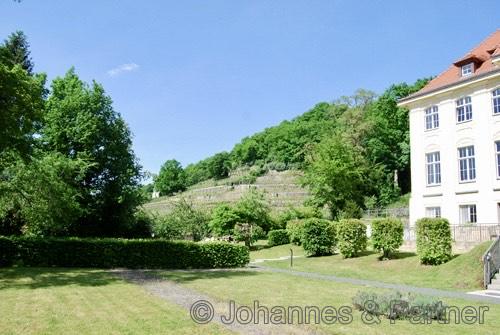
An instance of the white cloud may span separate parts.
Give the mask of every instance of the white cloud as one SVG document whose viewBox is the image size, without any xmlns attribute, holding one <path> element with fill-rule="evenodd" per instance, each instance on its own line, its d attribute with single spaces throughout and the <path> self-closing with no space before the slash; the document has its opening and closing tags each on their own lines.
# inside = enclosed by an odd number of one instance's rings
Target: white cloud
<svg viewBox="0 0 500 335">
<path fill-rule="evenodd" d="M 140 66 L 134 63 L 126 63 L 128 64 L 123 64 L 119 66 L 108 71 L 107 72 L 108 75 L 113 77 L 121 74 L 125 72 L 129 72 L 138 70 L 139 67 Z"/>
</svg>

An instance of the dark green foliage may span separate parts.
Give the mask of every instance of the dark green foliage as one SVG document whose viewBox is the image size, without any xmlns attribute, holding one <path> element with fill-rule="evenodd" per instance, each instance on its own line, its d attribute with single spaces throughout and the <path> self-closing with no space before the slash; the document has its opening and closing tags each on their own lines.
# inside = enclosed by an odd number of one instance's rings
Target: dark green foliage
<svg viewBox="0 0 500 335">
<path fill-rule="evenodd" d="M 268 245 L 270 246 L 274 246 L 286 244 L 290 243 L 290 241 L 287 230 L 283 229 L 276 229 L 278 230 L 273 230 L 269 231 L 268 236 Z"/>
<path fill-rule="evenodd" d="M 302 230 L 302 238 L 301 240 L 303 248 L 308 256 L 319 256 L 332 254 L 334 250 L 337 242 L 335 225 L 333 222 L 322 219 L 312 218 L 305 220 Z"/>
<path fill-rule="evenodd" d="M 228 177 L 231 166 L 231 161 L 230 154 L 226 152 L 218 153 L 211 157 L 208 163 L 208 170 L 211 178 L 220 179 Z"/>
<path fill-rule="evenodd" d="M 359 255 L 359 253 L 366 250 L 367 242 L 366 229 L 366 225 L 361 221 L 357 219 L 343 219 L 338 222 L 337 226 L 338 248 L 341 254 L 346 258 L 355 257 Z"/>
<path fill-rule="evenodd" d="M 16 65 L 20 65 L 29 75 L 33 75 L 33 69 L 34 65 L 30 56 L 29 45 L 26 35 L 21 31 L 16 31 L 9 36 L 0 47 L 0 63 L 5 65 L 10 68 L 12 68 Z"/>
<path fill-rule="evenodd" d="M 13 243 L 11 239 L 1 236 L 0 237 L 0 267 L 9 266 L 13 264 L 14 258 L 16 254 L 16 247 L 14 243 Z"/>
<path fill-rule="evenodd" d="M 184 171 L 181 165 L 178 161 L 174 160 L 167 160 L 162 166 L 158 175 L 155 179 L 154 182 L 155 189 L 160 192 L 160 195 L 171 195 L 177 192 L 185 190 L 186 186 L 186 176 Z"/>
<path fill-rule="evenodd" d="M 208 224 L 209 218 L 203 211 L 197 209 L 190 203 L 184 199 L 181 199 L 168 214 L 159 217 L 154 220 L 153 231 L 156 237 L 167 239 L 191 239 L 195 241 L 200 241 L 208 235 L 209 228 Z"/>
<path fill-rule="evenodd" d="M 3 223 L 3 234 L 23 232 L 28 235 L 45 236 L 68 236 L 76 229 L 77 220 L 86 213 L 78 201 L 80 195 L 75 183 L 82 180 L 89 166 L 81 160 L 68 158 L 58 153 L 47 153 L 32 158 L 28 165 L 24 160 L 14 157 L 3 156 L 4 160 L 0 156 L 0 165 L 3 165 L 3 170 L 0 170 L 0 178 L 4 179 L 0 184 L 0 219 Z"/>
<path fill-rule="evenodd" d="M 418 220 L 416 224 L 417 244 L 417 253 L 422 264 L 437 265 L 447 262 L 452 258 L 452 242 L 450 225 L 447 219 L 441 218 L 423 218 Z"/>
<path fill-rule="evenodd" d="M 397 107 L 397 101 L 402 98 L 418 91 L 428 82 L 430 78 L 417 80 L 412 86 L 405 83 L 393 85 L 386 90 L 375 102 L 369 109 L 367 115 L 367 119 L 371 127 L 366 139 L 366 146 L 370 159 L 374 162 L 382 165 L 385 173 L 388 177 L 385 181 L 385 186 L 384 191 L 387 193 L 392 188 L 394 172 L 398 174 L 399 187 L 403 194 L 410 191 L 410 168 L 409 159 L 410 155 L 409 138 L 409 118 L 408 109 Z M 386 197 L 380 205 L 386 205 L 393 199 Z M 399 190 L 395 190 L 396 196 L 400 194 Z"/>
<path fill-rule="evenodd" d="M 370 314 L 374 316 L 384 316 L 390 320 L 416 318 L 413 320 L 446 320 L 446 305 L 436 298 L 422 296 L 409 293 L 403 294 L 399 292 L 391 292 L 380 294 L 369 292 L 358 292 L 352 300 L 353 305 L 356 309 Z"/>
<path fill-rule="evenodd" d="M 220 204 L 212 210 L 211 219 L 209 223 L 210 230 L 213 236 L 218 236 L 231 235 L 233 231 L 235 225 L 240 221 L 240 217 L 238 213 L 234 207 L 225 203 Z"/>
<path fill-rule="evenodd" d="M 125 122 L 118 113 L 114 111 L 111 98 L 105 94 L 103 87 L 95 82 L 89 85 L 80 80 L 72 68 L 63 78 L 57 78 L 52 82 L 50 95 L 47 102 L 42 138 L 45 150 L 58 152 L 70 159 L 82 159 L 90 165 L 82 179 L 73 181 L 79 192 L 79 203 L 86 211 L 86 215 L 82 216 L 72 235 L 85 236 L 120 236 L 132 223 L 134 211 L 142 199 L 139 191 L 140 169 L 132 148 L 131 133 Z"/>
<path fill-rule="evenodd" d="M 392 218 L 385 218 L 372 221 L 371 228 L 371 237 L 373 248 L 382 252 L 383 254 L 383 258 L 387 258 L 402 245 L 403 241 L 404 226 L 400 219 Z"/>
<path fill-rule="evenodd" d="M 31 76 L 19 66 L 9 67 L 0 63 L 0 153 L 10 150 L 15 151 L 25 157 L 30 156 L 34 140 L 33 135 L 40 129 L 44 107 L 45 83 L 45 75 Z"/>
<path fill-rule="evenodd" d="M 85 239 L 71 238 L 67 239 L 47 238 L 34 238 L 20 237 L 7 239 L 1 237 L 0 245 L 5 246 L 5 240 L 12 241 L 15 246 L 16 255 L 12 261 L 24 266 L 40 266 L 110 268 L 116 267 L 137 268 L 162 268 L 177 269 L 200 268 L 238 267 L 246 265 L 249 261 L 249 253 L 245 247 L 232 244 L 219 242 L 209 243 L 197 243 L 185 241 L 108 239 Z"/>
<path fill-rule="evenodd" d="M 301 245 L 303 236 L 304 219 L 295 219 L 287 222 L 286 227 L 286 232 L 287 230 L 289 236 L 290 242 L 297 245 Z"/>
</svg>

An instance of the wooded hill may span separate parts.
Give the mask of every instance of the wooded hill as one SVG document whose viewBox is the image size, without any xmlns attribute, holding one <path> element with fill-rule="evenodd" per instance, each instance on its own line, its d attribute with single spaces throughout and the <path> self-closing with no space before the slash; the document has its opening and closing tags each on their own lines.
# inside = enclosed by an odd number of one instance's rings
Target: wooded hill
<svg viewBox="0 0 500 335">
<path fill-rule="evenodd" d="M 397 100 L 419 90 L 429 80 L 423 79 L 411 85 L 404 83 L 393 85 L 378 97 L 371 91 L 359 90 L 352 96 L 340 98 L 330 103 L 322 102 L 298 117 L 244 138 L 229 152 L 221 152 L 183 168 L 176 160 L 169 160 L 162 167 L 159 174 L 155 179 L 154 186 L 163 195 L 170 195 L 183 191 L 192 185 L 211 179 L 217 180 L 227 178 L 231 172 L 244 167 L 249 168 L 254 172 L 242 177 L 248 179 L 246 183 L 251 184 L 255 178 L 269 171 L 300 170 L 304 173 L 303 185 L 308 186 L 313 197 L 312 202 L 319 206 L 327 205 L 333 217 L 337 216 L 341 211 L 358 211 L 363 208 L 386 205 L 410 190 L 410 170 L 409 127 L 408 110 L 397 107 Z"/>
</svg>

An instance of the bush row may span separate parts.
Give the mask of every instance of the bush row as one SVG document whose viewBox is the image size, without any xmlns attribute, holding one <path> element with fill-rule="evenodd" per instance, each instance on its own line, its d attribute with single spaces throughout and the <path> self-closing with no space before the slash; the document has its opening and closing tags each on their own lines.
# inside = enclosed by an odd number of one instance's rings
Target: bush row
<svg viewBox="0 0 500 335">
<path fill-rule="evenodd" d="M 366 226 L 362 221 L 355 219 L 344 219 L 337 222 L 314 218 L 302 220 L 292 220 L 287 223 L 286 229 L 290 242 L 303 246 L 307 255 L 318 256 L 330 254 L 337 249 L 345 258 L 354 257 L 366 249 L 367 243 Z M 441 218 L 424 218 L 417 221 L 416 227 L 417 239 L 417 250 L 421 263 L 425 264 L 436 265 L 444 263 L 452 258 L 452 242 L 450 226 L 448 220 Z M 393 253 L 400 248 L 403 243 L 404 226 L 401 220 L 393 218 L 385 218 L 372 221 L 371 239 L 374 249 L 383 253 L 382 258 L 387 258 Z"/>
<path fill-rule="evenodd" d="M 0 237 L 0 266 L 7 266 L 15 264 L 26 266 L 86 267 L 105 268 L 121 267 L 132 268 L 164 268 L 173 269 L 238 267 L 246 265 L 249 261 L 249 250 L 243 246 L 221 242 L 199 243 L 186 241 L 148 240 L 104 239 L 56 238 Z"/>
<path fill-rule="evenodd" d="M 358 253 L 365 250 L 367 242 L 366 233 L 366 225 L 359 220 L 353 219 L 347 219 L 336 222 L 315 218 L 290 221 L 287 225 L 287 230 L 291 242 L 302 245 L 307 255 L 312 256 L 318 256 L 332 254 L 337 248 L 344 257 L 352 257 L 358 255 Z"/>
</svg>

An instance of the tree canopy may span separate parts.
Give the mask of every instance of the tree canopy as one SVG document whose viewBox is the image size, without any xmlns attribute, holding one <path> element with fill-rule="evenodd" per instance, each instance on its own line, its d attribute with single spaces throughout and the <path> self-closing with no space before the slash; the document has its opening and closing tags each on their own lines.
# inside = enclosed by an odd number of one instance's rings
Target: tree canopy
<svg viewBox="0 0 500 335">
<path fill-rule="evenodd" d="M 136 208 L 144 198 L 139 189 L 140 167 L 132 150 L 131 134 L 125 122 L 113 108 L 111 98 L 105 94 L 103 87 L 95 82 L 89 85 L 80 80 L 74 69 L 70 69 L 65 76 L 54 79 L 49 89 L 45 88 L 46 74 L 34 74 L 28 41 L 22 32 L 14 32 L 0 47 L 0 149 L 0 234 L 28 234 L 46 236 L 121 236 L 134 229 Z"/>
</svg>

